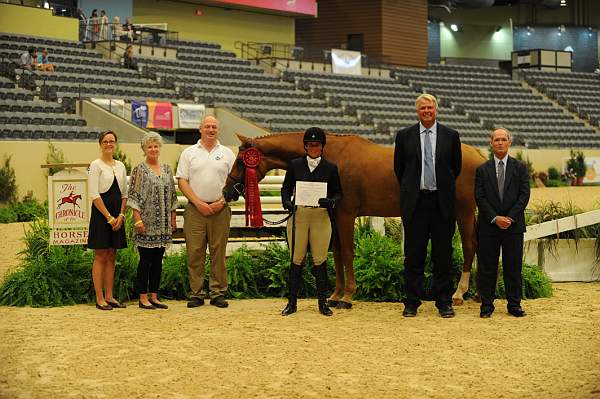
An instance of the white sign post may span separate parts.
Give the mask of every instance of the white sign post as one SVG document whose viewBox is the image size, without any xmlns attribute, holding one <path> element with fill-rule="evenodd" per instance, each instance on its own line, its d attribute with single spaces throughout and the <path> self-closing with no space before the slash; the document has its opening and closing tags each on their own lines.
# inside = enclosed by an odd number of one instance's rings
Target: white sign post
<svg viewBox="0 0 600 399">
<path fill-rule="evenodd" d="M 50 245 L 82 245 L 87 244 L 88 230 L 91 207 L 91 202 L 88 195 L 88 177 L 86 173 L 79 170 L 69 169 L 65 169 L 48 178 L 48 204 L 50 236 L 49 241 Z M 77 166 L 85 166 L 78 163 Z"/>
</svg>

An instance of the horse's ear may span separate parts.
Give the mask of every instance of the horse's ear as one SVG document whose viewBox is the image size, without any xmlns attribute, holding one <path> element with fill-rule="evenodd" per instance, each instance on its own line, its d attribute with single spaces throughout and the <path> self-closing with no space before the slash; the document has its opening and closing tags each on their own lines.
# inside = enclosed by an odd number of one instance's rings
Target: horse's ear
<svg viewBox="0 0 600 399">
<path fill-rule="evenodd" d="M 250 139 L 242 134 L 236 133 L 236 135 L 242 144 L 246 144 Z"/>
</svg>

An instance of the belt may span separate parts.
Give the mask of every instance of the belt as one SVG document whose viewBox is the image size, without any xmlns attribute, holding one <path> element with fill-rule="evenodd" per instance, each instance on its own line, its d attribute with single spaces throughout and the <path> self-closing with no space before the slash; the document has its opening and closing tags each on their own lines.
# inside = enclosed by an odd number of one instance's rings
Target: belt
<svg viewBox="0 0 600 399">
<path fill-rule="evenodd" d="M 437 191 L 438 190 L 433 190 L 421 189 L 420 192 L 420 194 L 425 195 L 431 195 L 436 193 Z"/>
</svg>

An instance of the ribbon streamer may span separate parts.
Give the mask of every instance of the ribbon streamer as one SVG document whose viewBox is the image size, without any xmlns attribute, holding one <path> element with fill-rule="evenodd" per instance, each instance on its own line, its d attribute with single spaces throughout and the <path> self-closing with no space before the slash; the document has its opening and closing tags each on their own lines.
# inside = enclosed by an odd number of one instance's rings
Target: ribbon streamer
<svg viewBox="0 0 600 399">
<path fill-rule="evenodd" d="M 260 152 L 255 148 L 249 148 L 244 151 L 243 158 L 244 165 L 246 166 L 245 181 L 245 205 L 246 225 L 255 228 L 263 227 L 263 222 L 259 188 L 258 186 L 257 171 L 256 169 L 260 162 L 261 156 Z"/>
</svg>

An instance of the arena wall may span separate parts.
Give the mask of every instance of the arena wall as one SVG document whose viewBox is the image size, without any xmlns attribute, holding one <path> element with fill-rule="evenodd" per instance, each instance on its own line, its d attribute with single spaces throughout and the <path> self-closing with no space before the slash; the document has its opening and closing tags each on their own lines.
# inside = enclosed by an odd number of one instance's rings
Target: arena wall
<svg viewBox="0 0 600 399">
<path fill-rule="evenodd" d="M 53 16 L 51 10 L 33 7 L 25 7 L 17 5 L 5 4 L 0 4 L 0 31 L 26 35 L 40 36 L 53 39 L 68 40 L 78 41 L 78 20 L 75 18 L 70 18 L 57 16 Z"/>
<path fill-rule="evenodd" d="M 255 12 L 220 8 L 197 4 L 164 0 L 159 2 L 140 0 L 133 0 L 133 23 L 168 23 L 169 30 L 177 31 L 181 40 L 199 40 L 220 43 L 223 49 L 236 52 L 239 56 L 239 50 L 235 48 L 235 41 L 273 42 L 290 44 L 294 44 L 294 17 L 273 15 Z M 196 16 L 196 10 L 200 9 L 204 15 Z"/>
</svg>

